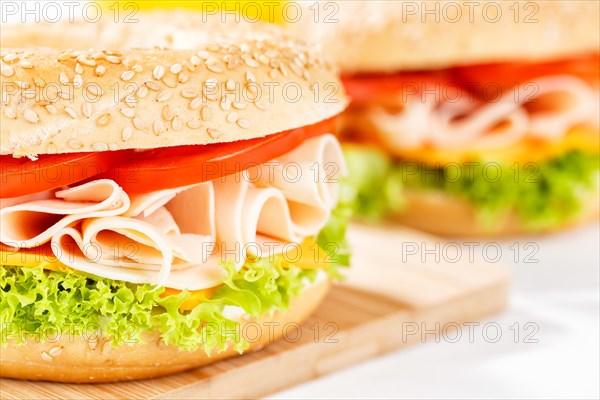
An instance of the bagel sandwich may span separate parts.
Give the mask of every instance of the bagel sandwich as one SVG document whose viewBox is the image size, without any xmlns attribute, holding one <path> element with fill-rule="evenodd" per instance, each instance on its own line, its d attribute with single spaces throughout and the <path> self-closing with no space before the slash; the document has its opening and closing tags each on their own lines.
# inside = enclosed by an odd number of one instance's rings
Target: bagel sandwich
<svg viewBox="0 0 600 400">
<path fill-rule="evenodd" d="M 346 171 L 339 143 L 332 134 L 334 119 L 348 104 L 342 89 L 316 98 L 314 88 L 327 84 L 340 85 L 336 68 L 319 53 L 276 30 L 237 33 L 212 31 L 193 49 L 180 50 L 156 48 L 63 50 L 37 47 L 1 48 L 0 57 L 2 79 L 0 127 L 0 377 L 65 382 L 111 382 L 155 377 L 193 368 L 259 348 L 285 336 L 289 326 L 299 328 L 326 295 L 331 277 L 338 276 L 337 267 L 349 264 L 344 234 L 347 212 L 338 205 L 339 179 Z"/>
<path fill-rule="evenodd" d="M 599 156 L 600 4 L 587 1 L 469 2 L 340 1 L 318 3 L 322 7 L 335 5 L 334 23 L 315 24 L 308 4 L 297 2 L 306 18 L 287 26 L 291 31 L 322 46 L 339 64 L 351 103 L 342 120 L 341 137 L 344 142 L 350 172 L 348 182 L 350 200 L 358 213 L 367 219 L 395 221 L 438 234 L 467 236 L 524 234 L 552 231 L 599 219 Z"/>
</svg>

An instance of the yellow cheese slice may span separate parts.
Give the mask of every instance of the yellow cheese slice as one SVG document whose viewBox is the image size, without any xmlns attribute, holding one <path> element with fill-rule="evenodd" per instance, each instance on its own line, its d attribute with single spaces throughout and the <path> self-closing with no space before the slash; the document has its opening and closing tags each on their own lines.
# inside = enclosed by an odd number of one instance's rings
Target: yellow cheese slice
<svg viewBox="0 0 600 400">
<path fill-rule="evenodd" d="M 580 150 L 590 153 L 595 154 L 600 152 L 600 133 L 596 128 L 585 126 L 580 126 L 572 129 L 560 140 L 551 142 L 532 139 L 523 140 L 507 148 L 472 151 L 467 151 L 459 149 L 443 149 L 428 147 L 416 149 L 396 150 L 395 155 L 407 161 L 421 162 L 433 166 L 437 163 L 441 164 L 456 163 L 478 160 L 486 160 L 503 161 L 508 163 L 519 162 L 539 162 L 551 159 L 573 150 Z"/>
</svg>

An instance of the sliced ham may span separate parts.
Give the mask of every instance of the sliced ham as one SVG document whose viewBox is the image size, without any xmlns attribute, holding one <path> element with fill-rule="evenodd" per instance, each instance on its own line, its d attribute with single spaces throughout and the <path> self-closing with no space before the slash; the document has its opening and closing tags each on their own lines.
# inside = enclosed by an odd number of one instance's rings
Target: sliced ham
<svg viewBox="0 0 600 400">
<path fill-rule="evenodd" d="M 21 248 L 33 248 L 48 242 L 59 231 L 64 228 L 73 226 L 84 219 L 89 218 L 114 216 L 122 214 L 129 208 L 130 204 L 129 196 L 113 181 L 104 179 L 87 183 L 64 190 L 56 191 L 53 198 L 48 197 L 43 199 L 28 201 L 8 207 L 0 208 L 0 241 L 5 244 Z"/>
<path fill-rule="evenodd" d="M 201 290 L 222 283 L 225 273 L 221 262 L 233 262 L 237 269 L 242 268 L 247 256 L 267 257 L 282 251 L 284 246 L 291 243 L 299 244 L 308 236 L 314 236 L 322 229 L 338 199 L 337 180 L 346 172 L 341 150 L 334 136 L 326 135 L 305 141 L 300 147 L 268 164 L 276 166 L 274 177 L 252 180 L 248 170 L 207 183 L 128 196 L 113 180 L 100 180 L 39 196 L 10 200 L 9 206 L 1 208 L 0 242 L 20 248 L 35 247 L 51 241 L 53 251 L 58 260 L 70 267 L 93 275 L 136 283 L 147 283 L 178 289 Z M 297 164 L 299 173 L 293 179 L 283 174 L 290 163 Z M 259 165 L 254 172 L 266 172 L 267 165 Z"/>
<path fill-rule="evenodd" d="M 566 75 L 557 75 L 538 78 L 510 90 L 494 102 L 483 102 L 472 99 L 465 93 L 461 99 L 443 102 L 430 96 L 406 101 L 399 96 L 398 101 L 403 111 L 396 113 L 390 113 L 381 107 L 374 106 L 369 112 L 368 118 L 377 128 L 377 133 L 388 146 L 401 150 L 418 148 L 429 145 L 439 148 L 482 149 L 507 147 L 518 142 L 527 135 L 548 140 L 558 140 L 573 127 L 579 124 L 591 124 L 599 126 L 597 108 L 600 96 L 598 90 L 579 78 Z"/>
</svg>

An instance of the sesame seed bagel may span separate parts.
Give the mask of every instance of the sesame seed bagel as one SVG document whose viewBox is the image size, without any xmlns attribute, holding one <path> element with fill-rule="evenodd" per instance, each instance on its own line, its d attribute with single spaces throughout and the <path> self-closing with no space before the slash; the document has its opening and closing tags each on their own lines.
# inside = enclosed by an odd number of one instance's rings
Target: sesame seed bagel
<svg viewBox="0 0 600 400">
<path fill-rule="evenodd" d="M 522 2 L 485 0 L 480 2 L 458 1 L 410 1 L 406 0 L 340 1 L 321 0 L 319 8 L 320 14 L 316 14 L 314 2 L 295 1 L 301 11 L 302 18 L 297 22 L 288 24 L 289 29 L 306 40 L 323 44 L 325 51 L 337 61 L 344 74 L 390 72 L 407 70 L 435 69 L 461 65 L 518 60 L 549 60 L 589 51 L 597 52 L 600 45 L 600 2 L 583 0 L 533 1 Z"/>
<path fill-rule="evenodd" d="M 157 377 L 195 368 L 239 354 L 232 348 L 220 353 L 213 353 L 209 358 L 203 350 L 186 352 L 165 344 L 157 333 L 143 335 L 143 343 L 138 344 L 113 346 L 104 338 L 63 335 L 57 340 L 50 342 L 37 341 L 33 338 L 20 345 L 15 345 L 14 341 L 9 340 L 7 346 L 0 348 L 0 377 L 22 379 L 80 383 L 124 381 Z M 281 339 L 290 325 L 297 327 L 310 316 L 327 294 L 330 284 L 328 279 L 321 279 L 304 289 L 300 296 L 292 300 L 289 309 L 258 320 L 241 320 L 239 331 L 242 336 L 246 334 L 251 347 L 244 352 L 255 351 L 272 342 Z"/>
<path fill-rule="evenodd" d="M 116 51 L 106 50 L 70 51 L 64 52 L 51 49 L 2 49 L 0 54 L 3 110 L 0 116 L 0 154 L 24 155 L 150 148 L 184 145 L 197 145 L 256 138 L 315 123 L 339 114 L 347 104 L 334 67 L 323 59 L 320 54 L 289 38 L 278 30 L 269 28 L 269 32 L 246 33 L 242 35 L 213 33 L 210 40 L 192 50 L 140 49 Z"/>
</svg>

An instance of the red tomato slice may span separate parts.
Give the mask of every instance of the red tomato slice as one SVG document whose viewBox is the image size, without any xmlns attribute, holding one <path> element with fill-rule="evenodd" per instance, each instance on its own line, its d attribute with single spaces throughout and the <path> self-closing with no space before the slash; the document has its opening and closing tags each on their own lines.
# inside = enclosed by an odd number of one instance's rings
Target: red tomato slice
<svg viewBox="0 0 600 400">
<path fill-rule="evenodd" d="M 520 62 L 480 65 L 455 68 L 452 73 L 456 80 L 463 81 L 467 86 L 474 82 L 480 87 L 492 84 L 498 86 L 502 89 L 509 89 L 515 86 L 543 76 L 563 74 L 573 75 L 590 82 L 596 82 L 600 80 L 600 54 L 593 54 L 571 59 L 542 63 L 528 63 Z"/>
<path fill-rule="evenodd" d="M 0 198 L 16 197 L 54 189 L 87 179 L 107 171 L 122 155 L 121 152 L 94 152 L 92 153 L 80 153 L 48 155 L 40 155 L 37 161 L 33 161 L 26 157 L 14 158 L 9 155 L 0 155 Z"/>
<path fill-rule="evenodd" d="M 173 188 L 209 181 L 244 170 L 273 159 L 295 148 L 308 138 L 316 136 L 333 131 L 335 119 L 333 118 L 313 125 L 302 127 L 261 138 L 225 143 L 206 145 L 191 145 L 132 152 L 115 167 L 100 177 L 115 179 L 127 192 L 138 193 Z"/>
<path fill-rule="evenodd" d="M 455 96 L 450 91 L 461 90 L 457 85 L 452 84 L 446 71 L 434 71 L 430 72 L 415 72 L 388 74 L 361 75 L 341 77 L 346 91 L 351 98 L 353 105 L 366 105 L 378 103 L 386 103 L 389 98 L 393 96 L 397 99 L 398 93 L 405 93 L 407 96 L 425 93 L 436 93 L 442 96 Z"/>
</svg>

